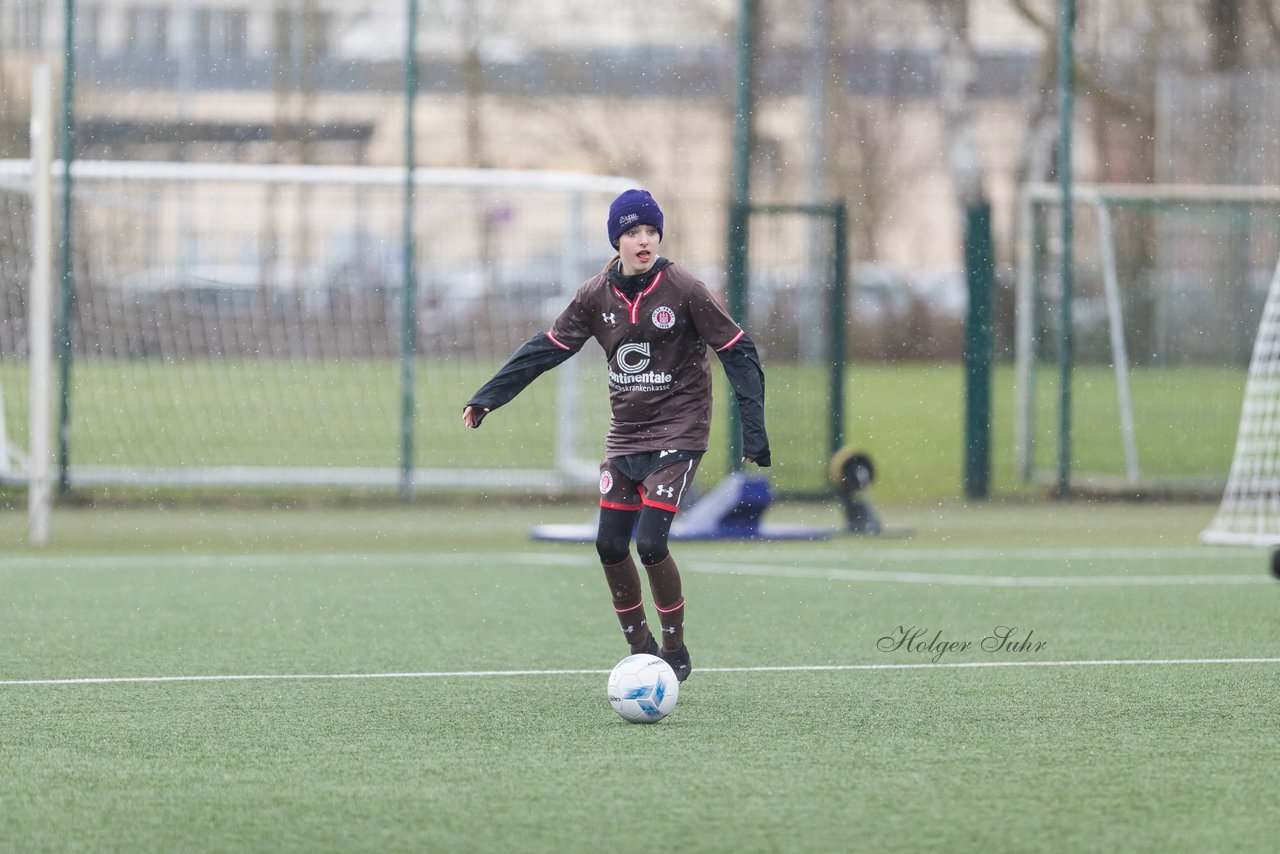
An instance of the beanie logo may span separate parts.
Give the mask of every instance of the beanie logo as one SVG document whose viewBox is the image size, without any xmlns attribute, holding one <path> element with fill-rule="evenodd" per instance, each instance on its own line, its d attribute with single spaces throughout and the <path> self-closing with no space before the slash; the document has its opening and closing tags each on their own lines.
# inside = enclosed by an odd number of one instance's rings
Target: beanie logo
<svg viewBox="0 0 1280 854">
<path fill-rule="evenodd" d="M 618 225 L 624 227 L 629 225 L 638 221 L 640 217 L 639 213 L 633 212 L 631 213 L 625 214 L 619 217 Z"/>
</svg>

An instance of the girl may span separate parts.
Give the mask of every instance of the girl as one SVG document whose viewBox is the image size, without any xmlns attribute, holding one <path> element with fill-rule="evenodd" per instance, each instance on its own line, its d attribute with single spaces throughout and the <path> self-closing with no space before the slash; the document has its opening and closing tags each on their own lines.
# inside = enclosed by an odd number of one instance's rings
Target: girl
<svg viewBox="0 0 1280 854">
<path fill-rule="evenodd" d="M 692 670 L 684 635 L 684 601 L 680 573 L 667 548 L 671 524 L 690 487 L 709 438 L 712 398 L 707 346 L 717 353 L 734 391 L 742 420 L 744 459 L 766 468 L 771 462 L 764 420 L 764 377 L 754 344 L 699 280 L 678 265 L 656 254 L 663 235 L 663 213 L 649 192 L 631 188 L 610 204 L 607 235 L 616 253 L 601 272 L 585 282 L 548 331 L 534 336 L 467 402 L 464 411 L 465 426 L 476 429 L 489 412 L 509 402 L 538 376 L 568 359 L 593 337 L 602 345 L 607 361 L 612 415 L 600 477 L 601 508 L 596 546 L 621 626 L 632 651 L 662 656 L 683 683 Z M 633 532 L 637 553 L 648 577 L 661 628 L 661 645 L 654 639 L 646 619 L 640 576 L 630 551 Z"/>
</svg>

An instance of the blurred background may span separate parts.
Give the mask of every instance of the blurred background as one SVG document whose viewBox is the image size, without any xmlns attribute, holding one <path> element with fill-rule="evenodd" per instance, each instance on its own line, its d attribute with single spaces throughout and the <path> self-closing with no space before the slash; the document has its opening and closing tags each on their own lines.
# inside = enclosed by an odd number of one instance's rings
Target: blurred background
<svg viewBox="0 0 1280 854">
<path fill-rule="evenodd" d="M 1016 492 L 1052 475 L 1060 433 L 1073 432 L 1080 472 L 1138 487 L 1182 481 L 1212 492 L 1226 479 L 1249 356 L 1279 249 L 1277 119 L 1280 113 L 1280 5 L 1271 0 L 1079 0 L 1068 17 L 1060 0 L 714 0 L 618 5 L 579 0 L 509 3 L 486 0 L 0 0 L 0 437 L 0 476 L 21 485 L 28 442 L 28 291 L 33 257 L 31 131 L 41 65 L 51 69 L 53 159 L 74 162 L 69 182 L 55 167 L 55 418 L 60 485 L 325 484 L 558 491 L 591 482 L 606 422 L 596 357 L 533 388 L 484 451 L 453 434 L 462 402 L 514 347 L 538 331 L 609 254 L 603 220 L 610 198 L 630 185 L 650 188 L 666 212 L 665 251 L 733 300 L 735 253 L 745 255 L 740 307 L 770 367 L 780 488 L 800 495 L 826 490 L 830 450 L 853 441 L 899 464 L 893 495 L 912 499 L 959 493 L 975 416 L 993 437 L 994 489 Z M 1076 199 L 1075 235 L 1063 233 L 1058 198 L 1064 93 L 1071 97 L 1071 184 L 1112 189 Z M 965 344 L 990 352 L 995 402 L 966 415 Z M 734 204 L 793 206 L 750 222 L 750 248 L 735 241 Z M 1061 382 L 1083 384 L 1065 427 L 1057 423 Z M 1063 305 L 1070 318 L 1072 379 L 1059 372 Z M 979 318 L 969 305 L 974 286 L 991 295 Z M 1075 280 L 1062 287 L 1062 253 L 1068 250 Z"/>
</svg>

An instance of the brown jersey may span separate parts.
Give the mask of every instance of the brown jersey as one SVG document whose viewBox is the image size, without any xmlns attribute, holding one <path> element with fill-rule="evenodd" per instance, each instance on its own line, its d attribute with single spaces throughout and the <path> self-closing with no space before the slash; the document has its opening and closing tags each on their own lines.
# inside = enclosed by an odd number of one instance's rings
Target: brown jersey
<svg viewBox="0 0 1280 854">
<path fill-rule="evenodd" d="M 632 299 L 625 296 L 604 272 L 586 281 L 546 334 L 550 342 L 565 351 L 576 352 L 593 336 L 602 347 L 607 360 L 612 418 L 605 451 L 607 457 L 662 450 L 706 451 L 709 442 L 712 396 L 707 346 L 719 352 L 734 346 L 745 334 L 703 283 L 673 262 L 660 270 L 649 285 Z"/>
</svg>

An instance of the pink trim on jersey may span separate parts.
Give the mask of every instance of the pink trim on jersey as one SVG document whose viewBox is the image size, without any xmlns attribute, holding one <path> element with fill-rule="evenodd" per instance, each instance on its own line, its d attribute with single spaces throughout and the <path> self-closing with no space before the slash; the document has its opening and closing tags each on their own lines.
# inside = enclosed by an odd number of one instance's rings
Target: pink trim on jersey
<svg viewBox="0 0 1280 854">
<path fill-rule="evenodd" d="M 605 508 L 626 511 L 635 511 L 641 509 L 642 504 L 626 504 L 608 501 L 603 499 L 600 502 L 600 506 Z"/>
<path fill-rule="evenodd" d="M 723 346 L 716 349 L 716 352 L 721 352 L 731 347 L 735 344 L 745 335 L 745 331 L 741 330 L 736 336 Z"/>
<path fill-rule="evenodd" d="M 669 608 L 665 609 L 655 604 L 655 607 L 658 612 L 662 614 L 669 614 L 683 607 L 685 603 L 683 596 L 678 602 Z"/>
<path fill-rule="evenodd" d="M 551 331 L 548 331 L 545 336 L 557 347 L 563 350 L 570 350 L 570 347 L 557 340 Z"/>
<path fill-rule="evenodd" d="M 642 299 L 658 287 L 665 273 L 665 269 L 659 272 L 652 283 L 644 290 L 637 295 L 634 301 L 629 301 L 626 297 L 616 286 L 613 288 L 615 293 L 629 309 L 629 321 L 632 326 L 638 323 L 638 308 Z"/>
</svg>

